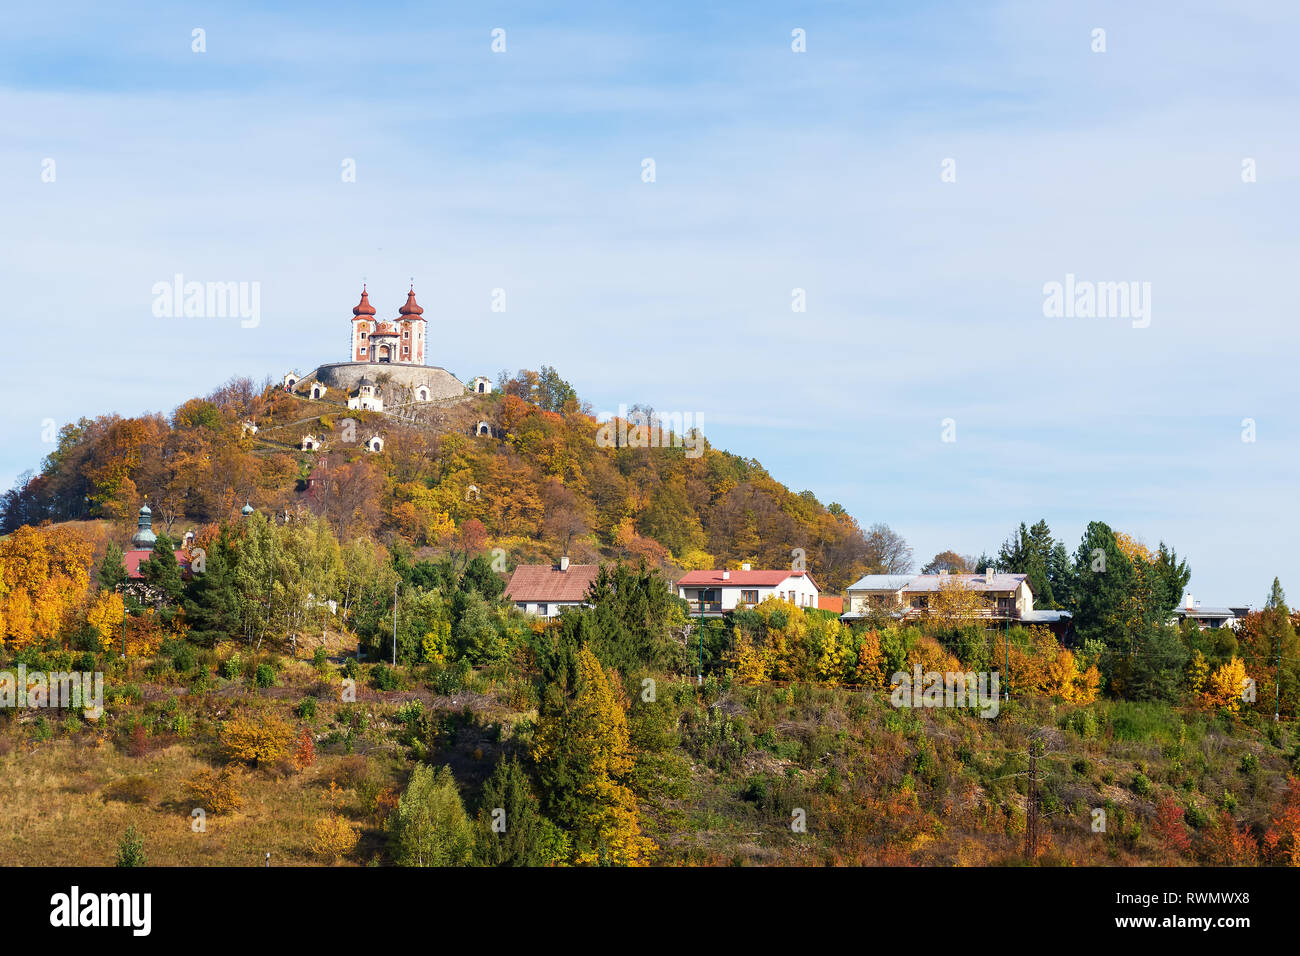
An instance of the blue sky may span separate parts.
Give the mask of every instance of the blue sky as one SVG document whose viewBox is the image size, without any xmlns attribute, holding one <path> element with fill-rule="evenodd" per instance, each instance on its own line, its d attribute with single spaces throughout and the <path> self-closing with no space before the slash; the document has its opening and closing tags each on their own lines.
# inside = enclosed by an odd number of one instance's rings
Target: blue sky
<svg viewBox="0 0 1300 956">
<path fill-rule="evenodd" d="M 344 358 L 349 315 L 364 275 L 379 313 L 396 313 L 412 275 L 429 324 L 430 360 L 462 377 L 553 364 L 599 412 L 636 402 L 701 415 L 713 444 L 760 460 L 779 480 L 902 532 L 922 562 L 938 550 L 992 551 L 1018 522 L 1045 518 L 1072 549 L 1089 519 L 1177 547 L 1194 569 L 1190 590 L 1207 603 L 1262 602 L 1275 575 L 1297 592 L 1295 263 L 1300 161 L 1294 3 L 852 3 L 472 4 L 459 11 L 428 4 L 142 4 L 40 3 L 0 13 L 0 286 L 9 305 L 0 479 L 5 485 L 43 458 L 42 421 L 166 410 L 238 373 L 260 378 Z M 154 318 L 151 287 L 179 272 L 196 281 L 260 281 L 262 320 Z M 1151 323 L 1043 316 L 1043 286 L 1069 274 L 1084 280 L 1151 282 Z M 791 312 L 793 288 L 806 289 L 807 312 Z M 490 51 L 492 29 L 506 30 L 506 53 Z M 191 52 L 192 29 L 206 30 L 206 53 Z M 807 53 L 791 52 L 793 29 L 806 30 Z M 1106 53 L 1091 52 L 1093 28 L 1106 30 Z M 656 182 L 641 182 L 642 159 L 655 159 Z M 341 182 L 343 160 L 356 160 L 356 183 Z M 1255 419 L 1257 441 L 1242 442 L 1242 419 Z M 1241 182 L 1246 157 L 1256 160 L 1257 182 Z M 956 420 L 956 442 L 940 441 L 945 418 Z M 490 310 L 495 288 L 506 290 L 506 312 Z M 946 158 L 956 160 L 956 182 L 940 181 Z M 45 158 L 55 160 L 55 182 L 41 182 Z"/>
</svg>

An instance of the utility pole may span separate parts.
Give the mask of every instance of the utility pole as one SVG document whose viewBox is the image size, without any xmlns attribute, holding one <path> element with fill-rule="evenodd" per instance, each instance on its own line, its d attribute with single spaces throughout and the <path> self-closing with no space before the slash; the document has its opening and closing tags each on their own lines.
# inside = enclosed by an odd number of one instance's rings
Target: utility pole
<svg viewBox="0 0 1300 956">
<path fill-rule="evenodd" d="M 1029 751 L 1029 767 L 1026 830 L 1026 857 L 1032 860 L 1036 858 L 1038 845 L 1038 833 L 1037 762 L 1043 748 L 1041 740 L 1035 739 L 1030 742 Z"/>
<path fill-rule="evenodd" d="M 699 651 L 699 659 L 697 675 L 697 686 L 702 686 L 702 659 L 703 645 L 704 623 L 704 596 L 708 591 L 701 591 L 700 608 L 700 628 Z"/>
<path fill-rule="evenodd" d="M 1276 724 L 1280 720 L 1280 668 L 1281 664 L 1280 645 L 1280 633 L 1277 640 L 1276 663 L 1276 668 L 1275 713 L 1274 718 Z"/>
</svg>

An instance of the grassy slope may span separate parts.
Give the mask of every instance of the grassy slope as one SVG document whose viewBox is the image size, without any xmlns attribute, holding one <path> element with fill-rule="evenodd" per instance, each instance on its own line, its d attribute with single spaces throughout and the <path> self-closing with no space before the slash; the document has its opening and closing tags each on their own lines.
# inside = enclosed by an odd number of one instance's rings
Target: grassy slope
<svg viewBox="0 0 1300 956">
<path fill-rule="evenodd" d="M 827 688 L 698 688 L 664 677 L 658 703 L 681 730 L 681 742 L 661 759 L 679 773 L 657 769 L 646 775 L 657 792 L 643 803 L 643 825 L 659 846 L 661 864 L 989 864 L 1021 861 L 1024 820 L 1024 757 L 1031 732 L 1042 732 L 1048 748 L 1042 792 L 1048 847 L 1041 861 L 1116 864 L 1172 862 L 1148 831 L 1154 803 L 1167 793 L 1214 816 L 1225 801 L 1238 819 L 1263 825 L 1284 783 L 1294 742 L 1238 726 L 1229 735 L 1215 720 L 1162 706 L 1102 702 L 1081 709 L 1040 701 L 1011 704 L 996 721 L 948 711 L 896 711 L 882 695 Z M 475 677 L 469 686 L 439 696 L 413 674 L 405 691 L 362 690 L 360 703 L 347 706 L 304 662 L 289 662 L 273 687 L 254 691 L 241 679 L 192 694 L 179 677 L 146 680 L 140 665 L 117 681 L 139 687 L 139 700 L 115 700 L 102 723 L 73 729 L 35 716 L 0 718 L 0 865 L 111 864 L 118 838 L 130 822 L 141 828 L 151 862 L 163 865 L 256 865 L 268 850 L 279 864 L 322 863 L 310 853 L 312 821 L 336 810 L 357 822 L 363 837 L 349 862 L 382 861 L 383 834 L 373 813 L 374 795 L 385 786 L 400 789 L 416 752 L 399 739 L 395 713 L 401 702 L 416 696 L 440 719 L 428 752 L 436 763 L 451 763 L 472 813 L 479 789 L 502 752 L 526 747 L 531 705 L 517 680 Z M 245 806 L 228 816 L 209 816 L 206 834 L 192 833 L 185 783 L 201 767 L 220 765 L 215 736 L 219 720 L 249 709 L 271 711 L 317 738 L 318 762 L 298 775 L 286 766 L 253 770 L 244 785 Z M 149 752 L 129 755 L 130 724 L 150 721 Z M 299 720 L 293 707 L 308 694 L 319 698 L 315 719 Z M 1094 834 L 1090 825 L 1093 807 L 1108 808 L 1108 832 Z M 806 811 L 807 833 L 795 833 L 789 826 L 795 809 Z M 190 727 L 183 737 L 174 732 L 176 713 L 185 713 Z"/>
</svg>

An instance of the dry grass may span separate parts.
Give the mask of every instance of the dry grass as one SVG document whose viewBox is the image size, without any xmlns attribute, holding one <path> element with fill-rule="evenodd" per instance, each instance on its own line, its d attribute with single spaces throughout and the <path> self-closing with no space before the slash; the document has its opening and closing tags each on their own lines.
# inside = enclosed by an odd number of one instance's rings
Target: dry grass
<svg viewBox="0 0 1300 956">
<path fill-rule="evenodd" d="M 186 781 L 207 765 L 189 754 L 184 746 L 175 743 L 136 760 L 91 736 L 80 740 L 63 738 L 32 746 L 20 745 L 0 759 L 0 866 L 84 865 L 112 866 L 120 835 L 133 823 L 143 836 L 150 865 L 261 865 L 265 852 L 272 852 L 272 865 L 317 865 L 320 861 L 310 853 L 314 820 L 334 810 L 327 791 L 331 778 L 352 776 L 338 766 L 345 758 L 325 756 L 302 775 L 253 774 L 244 790 L 244 805 L 230 816 L 206 815 L 206 833 L 191 830 L 191 802 L 186 795 Z M 378 834 L 364 833 L 362 847 L 374 847 Z M 123 799 L 123 795 L 143 794 L 143 802 Z"/>
</svg>

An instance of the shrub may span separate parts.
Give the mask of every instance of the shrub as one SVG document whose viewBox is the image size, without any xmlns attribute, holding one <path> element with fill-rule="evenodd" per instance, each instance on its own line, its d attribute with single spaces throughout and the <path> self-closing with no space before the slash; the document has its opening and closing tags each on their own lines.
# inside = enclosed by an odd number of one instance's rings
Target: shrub
<svg viewBox="0 0 1300 956">
<path fill-rule="evenodd" d="M 301 700 L 296 708 L 296 714 L 301 719 L 307 720 L 314 719 L 316 715 L 316 698 L 308 697 Z"/>
<path fill-rule="evenodd" d="M 196 804 L 211 813 L 217 814 L 228 813 L 242 806 L 242 797 L 240 793 L 242 778 L 237 765 L 227 765 L 218 772 L 208 769 L 202 770 L 187 783 L 188 794 Z"/>
<path fill-rule="evenodd" d="M 261 688 L 272 687 L 275 683 L 275 670 L 269 663 L 262 663 L 257 666 L 254 674 L 253 683 L 255 687 Z"/>
<path fill-rule="evenodd" d="M 169 654 L 172 666 L 176 672 L 183 674 L 193 670 L 197 664 L 197 657 L 193 646 L 186 641 L 180 640 L 164 645 L 164 651 Z"/>
<path fill-rule="evenodd" d="M 313 828 L 313 839 L 311 847 L 313 854 L 336 863 L 354 849 L 358 841 L 356 826 L 338 813 L 316 819 Z"/>
<path fill-rule="evenodd" d="M 241 656 L 236 652 L 224 661 L 220 666 L 220 670 L 221 676 L 228 680 L 234 680 L 238 678 L 243 670 L 243 664 Z"/>
<path fill-rule="evenodd" d="M 371 674 L 371 683 L 377 689 L 385 691 L 393 691 L 399 688 L 400 683 L 397 673 L 387 665 L 380 663 L 373 668 Z"/>
<path fill-rule="evenodd" d="M 316 648 L 313 654 L 312 665 L 319 669 L 328 665 L 328 655 L 325 648 L 322 646 Z"/>
<path fill-rule="evenodd" d="M 133 757 L 142 757 L 148 754 L 149 747 L 146 728 L 143 723 L 137 723 L 132 729 L 127 747 L 128 754 Z"/>
<path fill-rule="evenodd" d="M 292 729 L 278 718 L 263 716 L 257 718 L 239 717 L 226 721 L 221 728 L 221 740 L 223 751 L 227 759 L 247 763 L 256 768 L 262 762 L 272 762 L 285 756 L 292 739 Z"/>
<path fill-rule="evenodd" d="M 143 838 L 133 824 L 127 828 L 118 845 L 116 867 L 139 867 L 147 865 L 147 858 L 144 852 L 144 843 Z"/>
<path fill-rule="evenodd" d="M 1154 793 L 1154 786 L 1144 773 L 1139 772 L 1134 775 L 1131 785 L 1133 792 L 1140 796 L 1149 797 Z"/>
<path fill-rule="evenodd" d="M 304 729 L 300 734 L 292 756 L 292 762 L 295 769 L 300 772 L 314 764 L 316 757 L 314 742 L 310 733 Z"/>
</svg>

